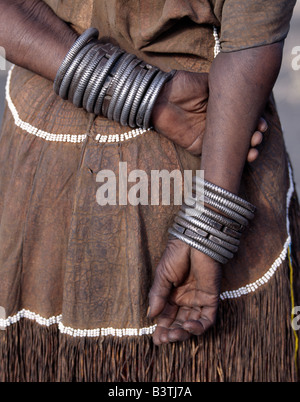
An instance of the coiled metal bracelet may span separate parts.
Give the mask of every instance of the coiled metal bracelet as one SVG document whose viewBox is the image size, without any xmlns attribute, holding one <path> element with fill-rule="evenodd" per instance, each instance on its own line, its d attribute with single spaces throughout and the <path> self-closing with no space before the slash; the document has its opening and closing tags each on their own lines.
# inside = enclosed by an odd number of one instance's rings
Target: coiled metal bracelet
<svg viewBox="0 0 300 402">
<path fill-rule="evenodd" d="M 185 200 L 189 204 L 184 203 L 175 218 L 172 226 L 169 230 L 170 235 L 184 242 L 209 256 L 218 262 L 225 264 L 231 259 L 238 250 L 242 233 L 244 229 L 248 224 L 250 219 L 254 219 L 255 206 L 234 194 L 214 184 L 195 176 L 193 179 L 193 194 L 198 194 L 198 198 L 191 195 Z M 197 184 L 203 189 L 204 203 L 201 203 L 197 188 Z M 211 209 L 212 206 L 215 210 Z"/>
<path fill-rule="evenodd" d="M 151 116 L 155 102 L 164 84 L 173 77 L 175 71 L 165 72 L 154 66 L 146 63 L 132 54 L 127 53 L 118 47 L 111 44 L 103 44 L 97 40 L 99 33 L 96 28 L 89 28 L 75 42 L 65 57 L 57 73 L 53 86 L 55 93 L 64 99 L 68 99 L 77 107 L 82 107 L 90 113 L 104 116 L 121 124 L 134 128 L 139 127 L 147 129 L 151 127 Z"/>
</svg>

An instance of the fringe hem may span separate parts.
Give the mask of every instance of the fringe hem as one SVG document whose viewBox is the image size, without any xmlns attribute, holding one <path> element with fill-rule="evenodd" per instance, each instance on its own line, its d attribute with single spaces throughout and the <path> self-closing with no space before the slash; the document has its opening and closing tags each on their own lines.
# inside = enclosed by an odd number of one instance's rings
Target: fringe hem
<svg viewBox="0 0 300 402">
<path fill-rule="evenodd" d="M 231 299 L 220 302 L 217 325 L 201 337 L 194 337 L 187 342 L 158 346 L 153 345 L 151 336 L 147 335 L 121 338 L 112 336 L 93 338 L 86 338 L 73 337 L 60 333 L 56 324 L 50 327 L 45 327 L 25 318 L 0 332 L 0 381 L 5 382 L 292 382 L 297 381 L 295 361 L 295 341 L 291 323 L 291 314 L 289 272 L 288 263 L 285 261 L 268 284 L 255 293 L 236 299 Z"/>
</svg>

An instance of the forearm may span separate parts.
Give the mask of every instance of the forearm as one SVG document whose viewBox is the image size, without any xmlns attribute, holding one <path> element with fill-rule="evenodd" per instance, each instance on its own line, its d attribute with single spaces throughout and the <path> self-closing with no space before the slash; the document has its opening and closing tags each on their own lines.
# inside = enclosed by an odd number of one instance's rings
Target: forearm
<svg viewBox="0 0 300 402">
<path fill-rule="evenodd" d="M 214 183 L 234 193 L 238 193 L 241 178 L 250 145 L 250 141 L 257 124 L 259 118 L 262 114 L 279 72 L 282 58 L 282 43 L 277 43 L 272 45 L 230 53 L 220 53 L 214 61 L 209 76 L 209 96 L 207 114 L 206 129 L 203 142 L 201 167 L 204 171 L 205 179 Z"/>
<path fill-rule="evenodd" d="M 5 50 L 7 60 L 28 69 L 53 81 L 57 71 L 63 59 L 71 46 L 77 38 L 77 34 L 63 21 L 41 0 L 0 0 L 0 44 Z"/>
</svg>

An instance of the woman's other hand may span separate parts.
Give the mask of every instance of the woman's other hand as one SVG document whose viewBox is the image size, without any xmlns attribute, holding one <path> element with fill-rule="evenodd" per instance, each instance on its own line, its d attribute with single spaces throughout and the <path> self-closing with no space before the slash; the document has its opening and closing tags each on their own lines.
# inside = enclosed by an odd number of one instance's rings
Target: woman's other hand
<svg viewBox="0 0 300 402">
<path fill-rule="evenodd" d="M 215 323 L 218 306 L 221 278 L 221 265 L 206 255 L 187 245 L 179 240 L 169 240 L 165 251 L 157 267 L 153 284 L 149 294 L 149 318 L 157 318 L 157 326 L 153 336 L 154 343 L 158 345 L 164 343 L 187 340 L 192 335 L 201 335 L 211 327 Z"/>
<path fill-rule="evenodd" d="M 152 115 L 152 121 L 156 131 L 160 133 L 187 150 L 191 153 L 199 156 L 201 153 L 206 120 L 207 105 L 209 93 L 208 86 L 208 73 L 193 73 L 180 70 L 176 72 L 172 80 L 165 84 L 155 104 Z M 258 123 L 257 129 L 254 133 L 252 138 L 247 161 L 252 162 L 257 158 L 259 153 L 256 148 L 262 141 L 263 137 L 263 133 L 267 130 L 268 126 L 265 120 L 261 118 Z"/>
</svg>

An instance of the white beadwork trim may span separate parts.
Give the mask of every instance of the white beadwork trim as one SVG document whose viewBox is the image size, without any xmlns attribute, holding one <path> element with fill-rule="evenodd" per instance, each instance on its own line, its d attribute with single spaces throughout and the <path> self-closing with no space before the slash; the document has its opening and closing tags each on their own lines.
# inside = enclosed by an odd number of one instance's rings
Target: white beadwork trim
<svg viewBox="0 0 300 402">
<path fill-rule="evenodd" d="M 25 309 L 23 309 L 16 314 L 5 319 L 0 319 L 0 329 L 4 329 L 15 323 L 19 321 L 23 318 L 26 318 L 35 321 L 39 324 L 43 326 L 47 326 L 48 327 L 54 324 L 58 324 L 61 321 L 62 315 L 54 316 L 47 319 L 35 313 Z"/>
<path fill-rule="evenodd" d="M 288 247 L 291 241 L 290 235 L 288 237 L 285 243 L 282 251 L 279 256 L 272 265 L 270 269 L 260 278 L 254 282 L 246 285 L 236 290 L 228 291 L 223 292 L 220 296 L 221 301 L 222 300 L 236 298 L 246 295 L 257 290 L 261 286 L 267 283 L 275 273 L 277 269 L 282 263 L 286 258 Z"/>
<path fill-rule="evenodd" d="M 215 40 L 214 53 L 214 57 L 216 57 L 218 55 L 221 50 L 221 48 L 219 38 L 218 32 L 216 27 L 214 25 L 213 28 L 213 35 Z"/>
<path fill-rule="evenodd" d="M 95 138 L 99 143 L 103 143 L 107 142 L 109 143 L 118 142 L 122 142 L 136 137 L 143 134 L 150 129 L 146 130 L 146 129 L 137 128 L 128 132 L 119 134 L 107 135 L 97 134 Z"/>
<path fill-rule="evenodd" d="M 268 282 L 275 273 L 277 269 L 282 263 L 286 258 L 289 246 L 291 242 L 290 228 L 289 215 L 288 213 L 291 200 L 294 190 L 292 171 L 290 164 L 288 164 L 290 185 L 289 189 L 287 193 L 286 202 L 286 227 L 288 236 L 284 244 L 283 250 L 281 252 L 278 258 L 274 262 L 268 271 L 260 278 L 254 282 L 247 285 L 236 290 L 228 291 L 223 292 L 220 296 L 221 300 L 241 297 L 255 291 L 261 286 Z"/>
<path fill-rule="evenodd" d="M 62 315 L 54 316 L 47 319 L 35 313 L 25 309 L 23 309 L 16 314 L 5 319 L 0 319 L 0 330 L 3 330 L 11 325 L 16 323 L 24 318 L 34 321 L 43 326 L 49 327 L 55 324 L 58 324 L 59 331 L 63 334 L 66 334 L 75 337 L 89 337 L 110 336 L 108 335 L 120 337 L 125 336 L 136 336 L 149 335 L 153 333 L 155 329 L 156 325 L 148 327 L 140 328 L 124 328 L 118 329 L 110 327 L 106 328 L 88 329 L 76 329 L 69 327 L 64 326 L 62 322 Z"/>
<path fill-rule="evenodd" d="M 100 328 L 87 330 L 87 329 L 82 330 L 80 329 L 75 329 L 70 327 L 66 327 L 60 322 L 58 327 L 61 333 L 69 335 L 75 337 L 88 337 L 111 336 L 115 336 L 119 337 L 128 336 L 137 336 L 150 335 L 155 331 L 156 325 L 151 326 L 138 329 L 136 328 L 126 328 L 118 329 L 110 327 L 106 328 Z"/>
<path fill-rule="evenodd" d="M 16 126 L 20 128 L 30 134 L 34 135 L 43 139 L 47 141 L 59 142 L 76 143 L 80 143 L 84 142 L 87 136 L 86 134 L 73 135 L 69 134 L 60 134 L 50 133 L 33 126 L 27 122 L 23 121 L 20 117 L 18 111 L 11 98 L 10 91 L 11 75 L 14 67 L 13 65 L 8 74 L 6 85 L 6 101 L 11 112 Z M 138 128 L 128 132 L 117 134 L 108 135 L 98 134 L 96 135 L 95 140 L 100 143 L 113 143 L 126 141 L 141 135 L 145 133 L 151 129 L 144 129 Z"/>
</svg>

